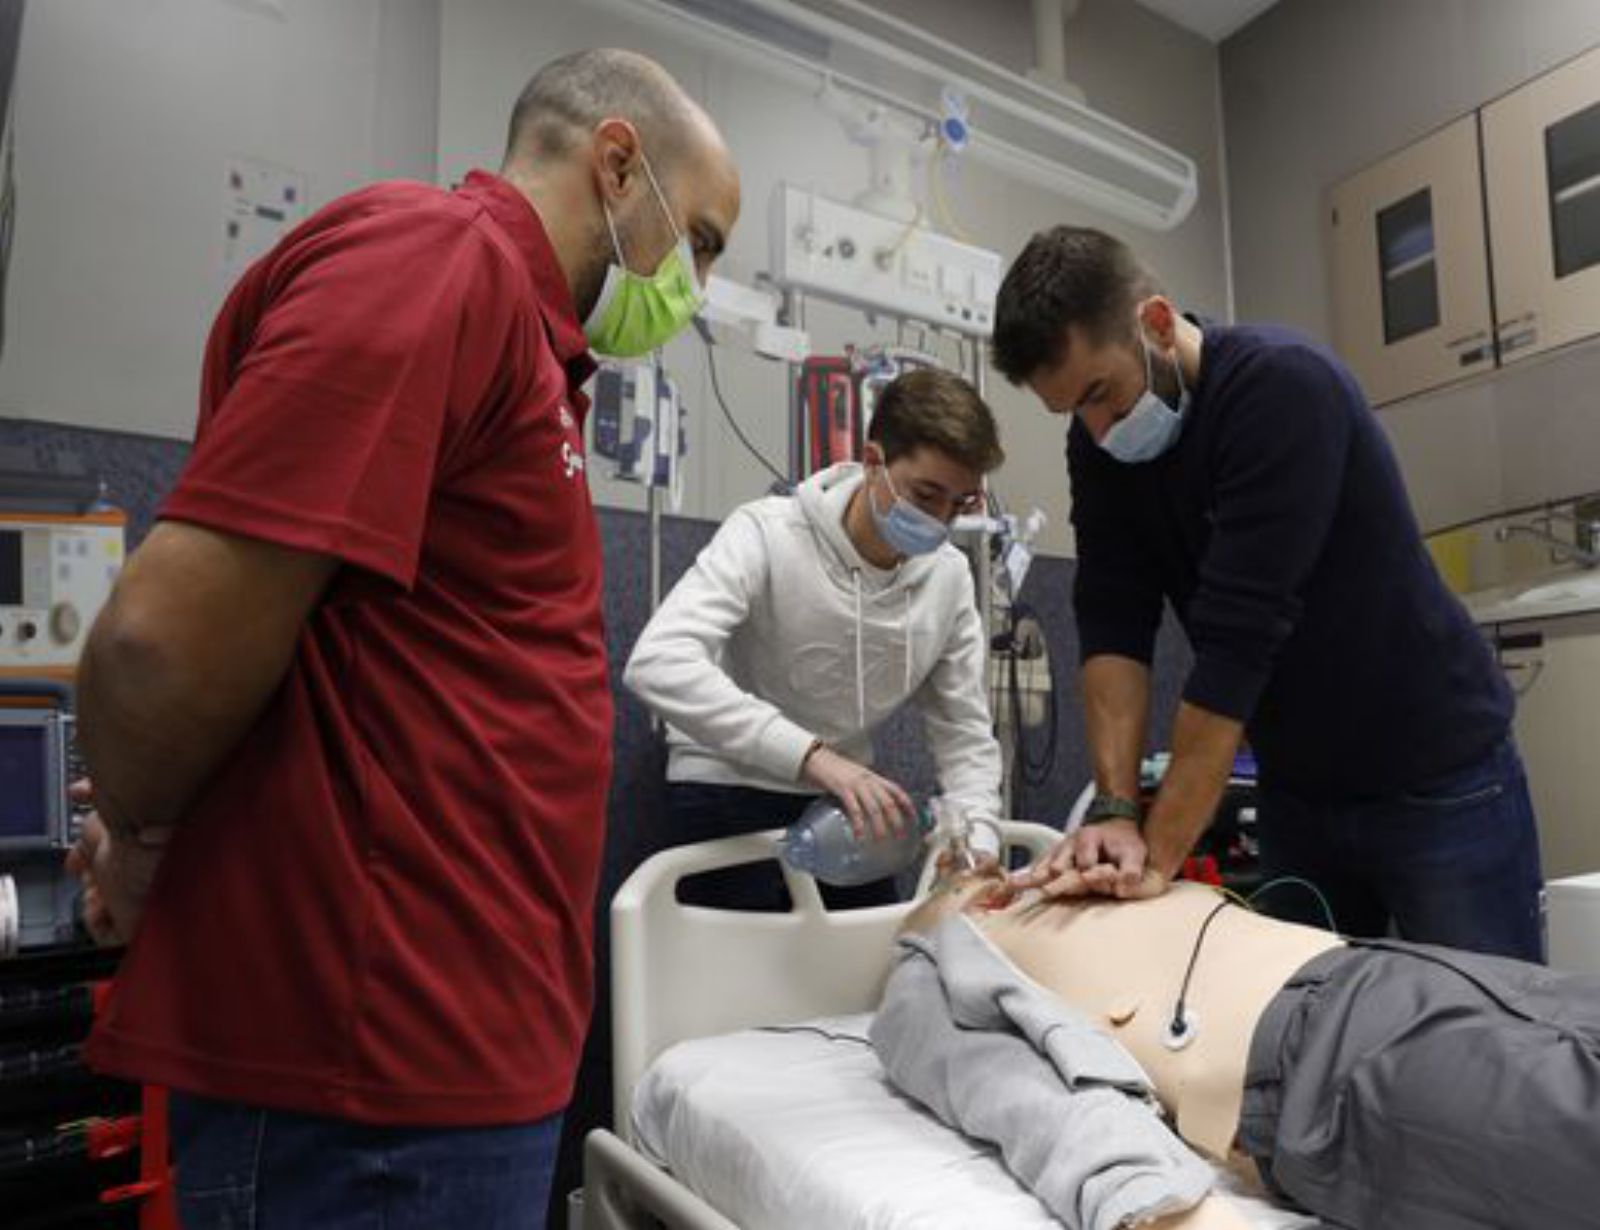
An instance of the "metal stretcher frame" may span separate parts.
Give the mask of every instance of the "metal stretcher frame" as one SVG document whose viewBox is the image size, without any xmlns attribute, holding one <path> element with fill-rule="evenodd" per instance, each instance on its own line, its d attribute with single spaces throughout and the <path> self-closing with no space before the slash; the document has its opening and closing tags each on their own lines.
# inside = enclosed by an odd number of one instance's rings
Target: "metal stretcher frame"
<svg viewBox="0 0 1600 1230">
<path fill-rule="evenodd" d="M 677 1042 L 765 1025 L 875 1010 L 889 973 L 894 933 L 912 903 L 830 913 L 824 907 L 814 879 L 780 864 L 794 906 L 788 914 L 757 914 L 682 905 L 675 887 L 687 875 L 775 859 L 780 829 L 662 851 L 641 865 L 620 888 L 611 905 L 614 1111 L 615 1133 L 596 1129 L 585 1141 L 584 1230 L 739 1230 L 734 1224 L 631 1147 L 631 1101 L 635 1085 L 654 1058 Z M 1002 821 L 1003 858 L 1018 849 L 1031 859 L 1051 848 L 1061 837 L 1057 830 L 1037 823 Z M 916 896 L 923 895 L 932 876 L 928 867 Z"/>
</svg>

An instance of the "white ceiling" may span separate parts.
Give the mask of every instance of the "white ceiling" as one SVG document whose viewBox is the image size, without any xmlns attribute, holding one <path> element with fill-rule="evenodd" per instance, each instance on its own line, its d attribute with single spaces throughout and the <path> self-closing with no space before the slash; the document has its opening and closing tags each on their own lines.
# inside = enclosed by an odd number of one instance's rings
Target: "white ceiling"
<svg viewBox="0 0 1600 1230">
<path fill-rule="evenodd" d="M 1196 33 L 1218 44 L 1272 6 L 1277 0 L 1137 0 L 1143 6 Z"/>
</svg>

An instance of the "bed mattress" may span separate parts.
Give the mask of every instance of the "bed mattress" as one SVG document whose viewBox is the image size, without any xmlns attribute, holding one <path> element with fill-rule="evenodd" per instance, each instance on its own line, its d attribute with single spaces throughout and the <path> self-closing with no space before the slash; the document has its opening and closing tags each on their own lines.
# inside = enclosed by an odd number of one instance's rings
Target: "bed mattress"
<svg viewBox="0 0 1600 1230">
<path fill-rule="evenodd" d="M 891 1088 L 867 1039 L 868 1015 L 858 1015 L 692 1040 L 669 1049 L 653 1064 L 634 1091 L 632 1125 L 636 1146 L 744 1230 L 971 1230 L 975 1227 L 1044 1230 L 1062 1225 L 1005 1170 L 996 1150 L 961 1135 Z M 1219 1166 L 1219 1183 L 1259 1230 L 1289 1230 L 1317 1226 L 1317 1220 L 1280 1209 L 1250 1191 L 1241 1177 Z"/>
</svg>

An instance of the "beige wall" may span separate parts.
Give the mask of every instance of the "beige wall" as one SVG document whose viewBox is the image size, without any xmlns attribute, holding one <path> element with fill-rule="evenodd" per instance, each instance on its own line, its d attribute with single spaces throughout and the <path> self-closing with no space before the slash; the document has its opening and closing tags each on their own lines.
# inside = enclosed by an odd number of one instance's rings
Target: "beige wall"
<svg viewBox="0 0 1600 1230">
<path fill-rule="evenodd" d="M 436 145 L 438 0 L 34 0 L 24 14 L 15 98 L 17 217 L 0 372 L 0 415 L 183 438 L 192 435 L 204 338 L 228 285 L 222 271 L 225 159 L 236 156 L 287 167 L 304 174 L 312 207 L 373 179 L 402 176 L 432 180 Z"/>
<path fill-rule="evenodd" d="M 19 208 L 4 356 L 0 356 L 0 415 L 186 438 L 192 432 L 200 356 L 209 321 L 227 288 L 221 269 L 221 168 L 232 154 L 303 170 L 312 207 L 372 179 L 396 175 L 452 181 L 473 165 L 497 165 L 511 101 L 538 63 L 570 49 L 609 42 L 636 46 L 663 59 L 721 119 L 745 171 L 747 209 L 726 263 L 728 275 L 749 281 L 767 264 L 767 197 L 784 178 L 848 200 L 866 183 L 867 155 L 799 89 L 584 0 L 49 0 L 28 5 L 16 96 Z M 955 212 L 977 241 L 1011 259 L 1034 230 L 1066 220 L 1102 225 L 1132 241 L 1188 305 L 1225 316 L 1229 300 L 1219 168 L 1220 120 L 1216 48 L 1127 0 L 1086 0 L 1069 29 L 1068 66 L 1095 107 L 1185 152 L 1199 164 L 1200 198 L 1189 220 L 1168 235 L 1138 230 L 975 165 L 961 166 L 950 195 Z M 686 514 L 714 518 L 766 489 L 764 472 L 740 450 L 708 395 L 703 349 L 691 338 L 668 350 L 693 412 Z M 1049 513 L 1048 551 L 1070 552 L 1061 426 L 1025 395 L 990 381 L 1011 460 L 998 485 L 1010 505 Z M 1033 62 L 1028 0 L 881 0 L 884 8 L 1016 70 Z M 721 355 L 723 385 L 747 431 L 779 464 L 787 461 L 786 402 L 781 368 L 733 351 Z M 807 320 L 821 349 L 889 337 L 854 313 L 815 307 Z M 596 477 L 602 502 L 639 507 L 640 491 Z"/>
<path fill-rule="evenodd" d="M 725 262 L 724 274 L 748 282 L 767 265 L 767 208 L 772 186 L 784 178 L 846 200 L 866 185 L 867 156 L 800 88 L 591 3 L 551 0 L 481 0 L 443 8 L 439 163 L 441 174 L 453 179 L 472 166 L 497 162 L 509 105 L 533 67 L 547 57 L 599 42 L 635 47 L 665 62 L 719 119 L 741 164 L 746 209 Z M 977 241 L 1011 259 L 1036 229 L 1068 220 L 1104 225 L 1138 245 L 1184 299 L 1209 312 L 1226 312 L 1227 286 L 1218 167 L 1218 105 L 1215 48 L 1126 0 L 1087 0 L 1069 29 L 1068 70 L 1086 88 L 1091 105 L 1189 154 L 1200 166 L 1200 199 L 1191 217 L 1170 235 L 1139 231 L 969 163 L 951 194 L 955 214 Z M 768 478 L 741 449 L 708 396 L 701 342 L 692 336 L 667 348 L 667 364 L 683 380 L 694 413 L 685 514 L 715 519 L 766 489 Z M 993 379 L 989 386 L 1011 459 L 997 483 L 1011 507 L 1042 506 L 1052 520 L 1045 547 L 1058 554 L 1070 551 L 1062 423 L 1048 418 L 1032 399 Z M 883 0 L 881 8 L 1018 71 L 1031 64 L 1032 20 L 1026 0 L 994 0 L 981 6 L 959 0 Z M 719 364 L 724 389 L 745 430 L 781 467 L 787 458 L 787 409 L 782 368 L 749 356 L 723 351 Z M 813 307 L 807 321 L 821 350 L 885 335 L 866 326 L 858 314 Z M 641 507 L 639 489 L 607 481 L 598 461 L 591 472 L 598 497 L 607 504 Z"/>
</svg>

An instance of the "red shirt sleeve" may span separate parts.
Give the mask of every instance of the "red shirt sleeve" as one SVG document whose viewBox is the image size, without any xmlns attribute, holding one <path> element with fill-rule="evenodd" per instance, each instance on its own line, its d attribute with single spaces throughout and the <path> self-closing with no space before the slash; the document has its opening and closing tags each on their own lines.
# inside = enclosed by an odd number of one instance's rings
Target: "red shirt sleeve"
<svg viewBox="0 0 1600 1230">
<path fill-rule="evenodd" d="M 329 554 L 409 587 L 414 581 L 435 473 L 453 438 L 485 401 L 504 351 L 524 277 L 468 212 L 402 207 L 338 218 L 276 250 L 246 274 L 222 311 L 209 343 L 195 453 L 160 514 L 313 552 Z"/>
</svg>

